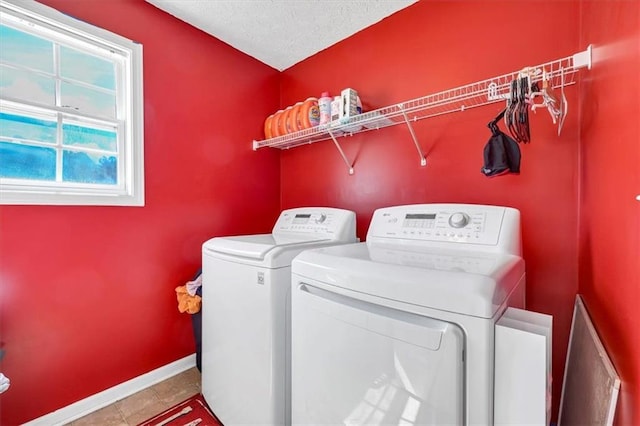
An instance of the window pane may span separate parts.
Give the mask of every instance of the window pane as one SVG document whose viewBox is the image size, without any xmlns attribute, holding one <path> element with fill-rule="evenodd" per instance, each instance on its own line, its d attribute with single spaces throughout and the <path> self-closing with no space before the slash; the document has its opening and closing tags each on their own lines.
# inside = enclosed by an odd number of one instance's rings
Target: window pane
<svg viewBox="0 0 640 426">
<path fill-rule="evenodd" d="M 79 112 L 99 116 L 111 118 L 115 118 L 116 114 L 116 100 L 115 95 L 102 92 L 64 82 L 61 85 L 61 106 L 72 108 Z"/>
<path fill-rule="evenodd" d="M 55 150 L 51 148 L 40 147 L 10 143 L 6 142 L 0 142 L 0 177 L 11 178 L 39 180 L 55 180 L 56 158 Z"/>
<path fill-rule="evenodd" d="M 65 46 L 61 46 L 60 51 L 60 68 L 62 77 L 73 79 L 107 89 L 115 90 L 115 72 L 114 63 L 94 56 Z"/>
<path fill-rule="evenodd" d="M 144 205 L 143 121 L 134 117 L 143 117 L 142 64 L 142 45 L 47 7 L 42 7 L 32 0 L 0 0 L 0 123 L 0 204 Z"/>
<path fill-rule="evenodd" d="M 80 146 L 88 148 L 94 148 L 113 152 L 117 152 L 117 134 L 115 129 L 111 131 L 94 128 L 86 126 L 67 124 L 63 124 L 63 144 L 65 145 Z"/>
<path fill-rule="evenodd" d="M 11 97 L 19 99 L 24 99 L 33 102 L 49 105 L 55 105 L 55 83 L 54 79 L 37 74 L 37 73 L 0 66 L 0 97 Z"/>
<path fill-rule="evenodd" d="M 65 150 L 63 156 L 63 180 L 69 182 L 91 183 L 102 184 L 109 184 L 113 185 L 117 184 L 117 161 L 116 157 L 102 154 L 96 154 L 84 152 L 77 152 Z"/>
<path fill-rule="evenodd" d="M 4 25 L 0 25 L 0 39 L 2 43 L 0 51 L 0 61 L 7 62 L 47 72 L 53 74 L 53 43 L 44 39 L 14 29 Z"/>
<path fill-rule="evenodd" d="M 56 121 L 52 120 L 39 119 L 31 117 L 4 113 L 0 113 L 0 137 L 14 138 L 24 140 L 28 140 L 52 143 L 56 143 Z"/>
</svg>

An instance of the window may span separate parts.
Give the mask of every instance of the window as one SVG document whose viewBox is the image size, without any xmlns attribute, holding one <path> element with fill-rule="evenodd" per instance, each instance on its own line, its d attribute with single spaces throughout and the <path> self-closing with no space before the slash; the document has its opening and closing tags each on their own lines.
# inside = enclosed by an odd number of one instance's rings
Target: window
<svg viewBox="0 0 640 426">
<path fill-rule="evenodd" d="M 77 20 L 31 0 L 0 0 L 0 204 L 125 205 L 144 206 L 142 53 L 142 46 L 117 35 Z"/>
</svg>

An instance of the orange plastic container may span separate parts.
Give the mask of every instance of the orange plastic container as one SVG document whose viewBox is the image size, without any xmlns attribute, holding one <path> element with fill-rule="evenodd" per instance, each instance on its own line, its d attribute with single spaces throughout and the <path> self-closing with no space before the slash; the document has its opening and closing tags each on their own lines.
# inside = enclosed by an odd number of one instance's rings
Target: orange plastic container
<svg viewBox="0 0 640 426">
<path fill-rule="evenodd" d="M 300 121 L 300 111 L 303 104 L 302 102 L 297 102 L 293 107 L 291 112 L 289 116 L 289 123 L 288 127 L 292 133 L 300 130 L 302 130 L 302 125 Z"/>
<path fill-rule="evenodd" d="M 271 131 L 272 137 L 276 137 L 281 136 L 279 128 L 279 123 L 282 115 L 284 111 L 280 110 L 275 113 L 271 122 Z"/>
<path fill-rule="evenodd" d="M 274 114 L 272 114 L 266 118 L 264 125 L 264 129 L 265 139 L 269 139 L 273 137 L 271 127 L 271 123 L 274 117 Z"/>
<path fill-rule="evenodd" d="M 320 115 L 319 111 L 317 98 L 312 97 L 305 100 L 300 110 L 300 115 L 302 127 L 304 129 L 316 126 L 319 124 Z"/>
<path fill-rule="evenodd" d="M 289 133 L 290 133 L 288 126 L 289 117 L 292 110 L 292 109 L 291 105 L 284 110 L 285 111 L 281 114 L 278 126 L 280 131 L 280 135 L 285 135 Z"/>
</svg>

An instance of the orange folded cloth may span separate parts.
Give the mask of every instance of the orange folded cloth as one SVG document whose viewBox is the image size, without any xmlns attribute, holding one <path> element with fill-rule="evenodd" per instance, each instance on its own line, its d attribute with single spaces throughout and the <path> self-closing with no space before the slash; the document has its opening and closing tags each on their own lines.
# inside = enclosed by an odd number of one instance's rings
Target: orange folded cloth
<svg viewBox="0 0 640 426">
<path fill-rule="evenodd" d="M 188 293 L 186 284 L 175 288 L 177 294 L 178 308 L 179 312 L 183 313 L 186 312 L 192 314 L 199 312 L 201 308 L 201 297 L 197 295 L 192 296 Z"/>
</svg>

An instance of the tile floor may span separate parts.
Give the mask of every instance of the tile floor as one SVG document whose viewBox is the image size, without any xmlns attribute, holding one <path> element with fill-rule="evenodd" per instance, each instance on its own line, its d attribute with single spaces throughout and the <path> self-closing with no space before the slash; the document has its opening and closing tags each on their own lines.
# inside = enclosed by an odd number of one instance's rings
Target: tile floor
<svg viewBox="0 0 640 426">
<path fill-rule="evenodd" d="M 201 381 L 200 372 L 194 367 L 168 379 L 127 397 L 68 424 L 65 426 L 92 426 L 96 425 L 105 426 L 131 426 L 136 425 L 158 414 L 201 391 Z"/>
</svg>

